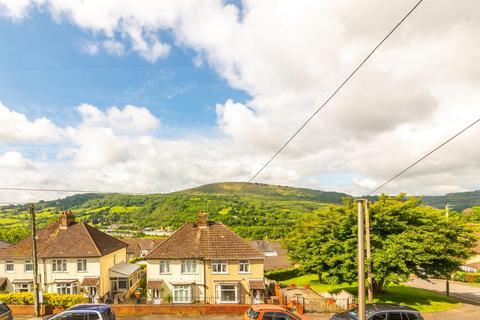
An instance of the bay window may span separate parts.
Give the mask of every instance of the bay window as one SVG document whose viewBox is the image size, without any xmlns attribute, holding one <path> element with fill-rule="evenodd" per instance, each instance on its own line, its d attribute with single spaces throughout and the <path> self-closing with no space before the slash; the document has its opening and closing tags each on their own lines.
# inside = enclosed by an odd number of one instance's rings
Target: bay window
<svg viewBox="0 0 480 320">
<path fill-rule="evenodd" d="M 190 285 L 175 285 L 173 288 L 173 302 L 176 303 L 191 303 L 192 301 L 192 286 Z"/>
<path fill-rule="evenodd" d="M 219 303 L 238 303 L 238 285 L 236 284 L 227 283 L 225 284 L 217 284 L 216 289 L 216 302 Z"/>
</svg>

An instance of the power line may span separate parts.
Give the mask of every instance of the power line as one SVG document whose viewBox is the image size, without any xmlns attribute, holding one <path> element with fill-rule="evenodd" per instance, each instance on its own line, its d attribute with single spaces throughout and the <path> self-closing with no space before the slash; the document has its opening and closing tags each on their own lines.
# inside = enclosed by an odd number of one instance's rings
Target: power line
<svg viewBox="0 0 480 320">
<path fill-rule="evenodd" d="M 480 122 L 480 118 L 479 118 L 473 122 L 445 141 L 423 156 L 398 173 L 388 180 L 382 184 L 378 186 L 369 192 L 367 195 L 371 195 L 371 194 L 376 192 L 397 178 L 409 170 L 435 152 L 447 144 L 466 131 L 475 125 Z"/>
<path fill-rule="evenodd" d="M 119 191 L 119 192 L 110 191 L 92 190 L 70 189 L 59 189 L 37 188 L 15 187 L 0 187 L 0 190 L 11 191 L 23 191 L 46 192 L 52 192 L 75 193 L 89 193 L 112 194 L 117 194 L 117 193 L 133 195 L 145 195 L 158 194 L 156 193 L 134 192 L 123 192 Z"/>
<path fill-rule="evenodd" d="M 337 88 L 314 112 L 293 134 L 280 148 L 252 177 L 247 183 L 251 183 L 289 144 L 307 125 L 337 94 L 347 83 L 362 67 L 367 61 L 377 50 L 410 15 L 420 4 L 424 0 L 419 0 L 408 12 L 387 34 L 370 52 L 361 62 L 346 78 Z"/>
</svg>

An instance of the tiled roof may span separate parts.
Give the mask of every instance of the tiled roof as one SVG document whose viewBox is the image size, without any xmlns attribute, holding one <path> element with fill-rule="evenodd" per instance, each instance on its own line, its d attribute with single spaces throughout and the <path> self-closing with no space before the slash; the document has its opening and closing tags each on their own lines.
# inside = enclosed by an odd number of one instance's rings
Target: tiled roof
<svg viewBox="0 0 480 320">
<path fill-rule="evenodd" d="M 38 239 L 37 244 L 39 258 L 95 257 L 99 257 L 115 251 L 127 246 L 127 244 L 117 239 L 98 230 L 83 222 L 74 222 L 66 228 L 60 228 L 59 222 L 53 222 L 37 232 Z M 18 258 L 31 257 L 32 253 L 32 243 L 31 236 L 30 236 L 0 251 L 0 257 Z"/>
<path fill-rule="evenodd" d="M 123 241 L 127 243 L 130 249 L 130 247 L 134 248 L 137 244 L 141 250 L 151 250 L 164 241 L 166 239 L 156 238 L 143 238 L 135 239 L 137 238 L 133 238 L 131 239 L 124 239 Z"/>
<path fill-rule="evenodd" d="M 161 289 L 162 287 L 163 281 L 161 280 L 151 280 L 147 282 L 147 288 L 150 289 Z"/>
<path fill-rule="evenodd" d="M 184 259 L 188 258 L 209 259 L 263 259 L 263 254 L 252 246 L 238 235 L 223 224 L 218 222 L 208 222 L 208 226 L 201 226 L 197 223 L 188 223 L 183 226 L 147 255 L 146 259 Z"/>
<path fill-rule="evenodd" d="M 4 241 L 0 240 L 0 249 L 6 248 L 6 247 L 10 246 L 10 244 Z"/>
<path fill-rule="evenodd" d="M 284 269 L 289 268 L 295 266 L 288 256 L 287 250 L 281 246 L 280 242 L 276 241 L 258 240 L 252 240 L 254 241 L 249 241 L 251 245 L 261 251 L 265 254 L 264 265 L 264 270 L 266 271 L 280 269 Z M 275 251 L 276 255 L 270 255 L 268 254 Z"/>
<path fill-rule="evenodd" d="M 249 282 L 249 289 L 252 290 L 263 290 L 265 289 L 265 285 L 262 279 L 250 279 Z"/>
<path fill-rule="evenodd" d="M 99 277 L 85 277 L 82 282 L 81 286 L 89 286 L 94 287 L 98 285 L 99 281 Z"/>
</svg>

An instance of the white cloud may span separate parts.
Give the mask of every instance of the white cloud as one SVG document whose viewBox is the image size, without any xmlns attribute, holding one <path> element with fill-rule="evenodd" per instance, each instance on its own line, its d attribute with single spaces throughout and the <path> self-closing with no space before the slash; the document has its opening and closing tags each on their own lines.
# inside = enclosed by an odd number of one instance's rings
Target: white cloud
<svg viewBox="0 0 480 320">
<path fill-rule="evenodd" d="M 44 117 L 31 121 L 24 115 L 8 108 L 0 102 L 0 143 L 49 143 L 58 142 L 61 138 L 62 131 L 50 120 Z"/>
<path fill-rule="evenodd" d="M 87 42 L 82 45 L 82 51 L 86 53 L 91 56 L 94 56 L 98 54 L 99 50 L 99 46 L 97 43 L 93 42 Z"/>
<path fill-rule="evenodd" d="M 161 123 L 145 108 L 129 106 L 122 109 L 112 107 L 104 111 L 87 104 L 78 107 L 84 122 L 68 131 L 74 144 L 64 152 L 70 160 L 65 165 L 81 166 L 83 170 L 65 170 L 72 181 L 88 186 L 95 183 L 120 189 L 126 181 L 133 188 L 166 191 L 196 184 L 222 180 L 246 180 L 256 171 L 336 87 L 413 4 L 414 0 L 380 1 L 305 1 L 300 4 L 278 0 L 244 1 L 242 10 L 222 1 L 101 1 L 67 1 L 48 0 L 36 6 L 49 10 L 56 19 L 65 20 L 83 29 L 90 30 L 109 53 L 135 52 L 148 61 L 154 62 L 168 55 L 173 45 L 193 50 L 195 65 L 210 66 L 233 87 L 243 90 L 253 98 L 247 102 L 219 101 L 216 107 L 218 136 L 183 137 L 176 139 L 159 139 L 152 133 Z M 480 3 L 472 0 L 462 0 L 462 5 L 440 0 L 424 2 L 331 102 L 293 141 L 258 180 L 268 182 L 331 188 L 362 194 L 376 182 L 381 183 L 479 115 L 480 47 Z M 480 129 L 473 129 L 384 190 L 392 192 L 405 191 L 425 194 L 479 188 L 479 148 Z M 340 173 L 350 175 L 350 185 L 320 185 L 309 177 Z M 14 14 L 18 19 L 27 15 L 29 6 L 25 5 Z M 17 135 L 23 130 L 2 130 L 0 136 Z"/>
<path fill-rule="evenodd" d="M 105 49 L 109 54 L 113 54 L 119 56 L 120 56 L 124 55 L 125 51 L 125 48 L 123 43 L 122 42 L 111 39 L 103 42 L 103 45 Z"/>
</svg>

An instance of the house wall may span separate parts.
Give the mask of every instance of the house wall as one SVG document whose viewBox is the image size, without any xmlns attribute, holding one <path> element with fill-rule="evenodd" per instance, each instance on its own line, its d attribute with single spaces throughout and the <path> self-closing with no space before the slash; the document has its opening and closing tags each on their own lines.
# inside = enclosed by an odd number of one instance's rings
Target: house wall
<svg viewBox="0 0 480 320">
<path fill-rule="evenodd" d="M 216 274 L 212 273 L 212 260 L 206 260 L 206 296 L 212 299 L 216 298 L 216 284 L 221 283 L 222 281 L 226 282 L 239 281 L 240 285 L 240 290 L 239 294 L 240 302 L 248 301 L 250 300 L 249 285 L 249 279 L 264 279 L 264 268 L 263 259 L 256 260 L 250 260 L 250 273 L 239 273 L 239 260 L 228 260 L 228 274 Z"/>
<path fill-rule="evenodd" d="M 165 292 L 164 295 L 166 295 L 172 292 L 174 283 L 191 283 L 200 284 L 195 286 L 194 287 L 193 297 L 199 300 L 203 300 L 204 296 L 204 275 L 203 260 L 197 260 L 197 272 L 194 274 L 181 274 L 181 266 L 182 260 L 170 260 L 170 274 L 160 274 L 160 260 L 154 259 L 147 259 L 147 281 L 156 280 L 163 280 L 168 289 L 169 292 Z M 149 295 L 151 298 L 151 290 L 149 290 Z"/>
<path fill-rule="evenodd" d="M 111 289 L 111 283 L 109 273 L 109 268 L 119 263 L 127 261 L 127 257 L 126 248 L 123 248 L 106 255 L 105 255 L 100 258 L 100 274 L 99 272 L 100 278 L 99 291 L 98 293 L 99 297 L 102 297 L 108 293 Z"/>
<path fill-rule="evenodd" d="M 476 263 L 480 262 L 480 255 L 478 254 L 476 255 L 475 255 L 468 259 L 465 263 L 466 264 Z"/>
</svg>

